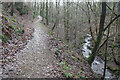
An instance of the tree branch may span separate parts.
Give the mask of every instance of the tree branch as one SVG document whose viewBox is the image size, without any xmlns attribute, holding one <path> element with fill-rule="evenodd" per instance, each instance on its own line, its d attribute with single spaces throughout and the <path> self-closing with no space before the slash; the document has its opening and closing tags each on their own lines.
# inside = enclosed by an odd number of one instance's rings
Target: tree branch
<svg viewBox="0 0 120 80">
<path fill-rule="evenodd" d="M 97 54 L 102 47 L 103 45 L 104 47 L 104 45 L 107 41 L 107 40 L 115 35 L 116 34 L 114 34 L 110 36 L 106 39 L 104 41 L 100 46 L 97 51 Z"/>
<path fill-rule="evenodd" d="M 110 27 L 110 26 L 114 21 L 120 17 L 120 14 L 114 18 L 104 29 L 105 32 L 106 30 L 106 29 Z"/>
<path fill-rule="evenodd" d="M 106 5 L 115 16 L 117 16 L 117 15 L 106 3 Z"/>
</svg>

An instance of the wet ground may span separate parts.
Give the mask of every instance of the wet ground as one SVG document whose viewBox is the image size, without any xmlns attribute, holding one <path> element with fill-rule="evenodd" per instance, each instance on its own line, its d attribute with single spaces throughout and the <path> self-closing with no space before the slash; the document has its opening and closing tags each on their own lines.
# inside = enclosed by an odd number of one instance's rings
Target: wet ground
<svg viewBox="0 0 120 80">
<path fill-rule="evenodd" d="M 16 57 L 17 61 L 15 66 L 16 70 L 17 71 L 12 72 L 14 73 L 9 74 L 9 77 L 20 78 L 45 78 L 56 76 L 51 74 L 50 75 L 50 71 L 53 71 L 54 69 L 54 65 L 58 64 L 57 63 L 57 61 L 54 56 L 51 52 L 48 47 L 48 39 L 49 35 L 47 34 L 47 30 L 43 24 L 39 22 L 39 19 L 36 23 L 36 20 L 33 24 L 34 28 L 33 38 L 30 40 L 28 42 L 24 49 L 19 52 L 21 53 L 17 53 Z"/>
</svg>

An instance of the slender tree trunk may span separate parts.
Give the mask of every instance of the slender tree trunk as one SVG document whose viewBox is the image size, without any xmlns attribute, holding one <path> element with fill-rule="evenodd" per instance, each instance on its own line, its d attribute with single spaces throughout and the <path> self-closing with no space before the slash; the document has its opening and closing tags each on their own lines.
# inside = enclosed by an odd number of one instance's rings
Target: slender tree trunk
<svg viewBox="0 0 120 80">
<path fill-rule="evenodd" d="M 46 0 L 46 25 L 48 25 L 48 0 Z"/>
<path fill-rule="evenodd" d="M 53 6 L 53 2 L 51 2 L 51 6 L 52 10 L 51 9 L 52 13 L 51 11 L 52 15 L 52 22 L 54 22 L 53 17 L 54 19 L 54 12 L 53 14 L 54 9 Z"/>
<path fill-rule="evenodd" d="M 45 6 L 44 2 L 42 2 L 42 20 L 44 23 L 44 8 Z"/>
<path fill-rule="evenodd" d="M 36 15 L 36 0 L 35 0 L 34 11 L 34 15 Z"/>
<path fill-rule="evenodd" d="M 68 34 L 69 30 L 69 2 L 67 2 L 67 15 L 66 28 L 66 38 L 68 44 L 69 42 L 69 32 Z"/>
<path fill-rule="evenodd" d="M 12 2 L 12 7 L 11 12 L 11 16 L 13 16 L 14 10 L 14 2 Z"/>
<path fill-rule="evenodd" d="M 92 37 L 92 39 L 95 43 L 95 41 L 92 30 L 91 23 L 90 10 L 89 5 L 90 5 L 89 1 L 87 5 L 88 11 L 88 21 L 90 28 L 90 33 Z"/>
<path fill-rule="evenodd" d="M 97 25 L 98 19 L 97 21 L 97 16 L 96 12 L 97 12 L 96 8 L 96 4 L 94 4 L 94 8 L 95 14 L 95 20 L 96 32 L 96 36 L 98 34 Z"/>
<path fill-rule="evenodd" d="M 106 13 L 106 2 L 102 2 L 102 11 L 100 19 L 99 32 L 97 39 L 97 42 L 96 40 L 95 45 L 92 51 L 92 53 L 88 59 L 88 63 L 91 65 L 95 58 L 97 54 L 96 52 L 99 47 L 99 45 L 100 45 L 103 34 L 104 30 L 104 26 Z"/>
<path fill-rule="evenodd" d="M 107 38 L 105 51 L 105 57 L 104 70 L 102 80 L 104 80 L 106 71 L 107 63 L 107 56 L 108 50 L 107 52 L 108 48 L 108 40 L 110 28 L 108 28 Z"/>
<path fill-rule="evenodd" d="M 65 38 L 67 43 L 69 43 L 68 33 L 69 25 L 69 19 L 68 21 L 69 17 L 68 19 L 69 16 L 68 7 L 68 2 L 65 3 L 64 1 L 64 23 L 65 33 Z M 65 7 L 66 6 L 67 4 L 67 7 Z"/>
<path fill-rule="evenodd" d="M 120 18 L 119 16 L 118 23 L 118 39 L 117 37 L 118 41 L 118 53 L 117 56 L 118 54 L 118 59 L 119 67 L 120 69 Z M 118 14 L 120 14 L 120 2 L 119 0 L 118 7 Z"/>
<path fill-rule="evenodd" d="M 24 11 L 24 1 L 22 4 L 22 8 Z"/>
<path fill-rule="evenodd" d="M 59 24 L 59 8 L 60 4 L 59 6 L 60 3 L 56 0 L 56 12 L 57 10 L 56 14 L 57 12 L 56 17 L 56 28 Z M 57 38 L 59 35 L 59 31 L 57 31 Z"/>
<path fill-rule="evenodd" d="M 64 3 L 64 26 L 65 38 L 67 41 L 68 35 L 67 33 L 68 33 L 67 29 L 67 25 L 66 16 L 66 3 L 64 1 L 63 5 Z"/>
<path fill-rule="evenodd" d="M 107 41 L 106 44 L 105 55 L 104 54 L 105 58 L 104 69 L 102 80 L 104 80 L 105 76 L 106 70 L 107 58 Z"/>
<path fill-rule="evenodd" d="M 76 9 L 76 20 L 74 28 L 75 30 L 74 37 L 75 37 L 74 41 L 75 39 L 74 47 L 76 47 L 76 43 L 77 33 L 77 26 L 76 26 L 78 22 L 77 16 L 78 18 L 77 14 L 78 16 L 78 11 L 77 13 L 78 9 L 78 4 L 77 2 Z"/>
<path fill-rule="evenodd" d="M 42 9 L 43 5 L 41 1 L 40 3 L 40 16 L 42 16 Z"/>
</svg>

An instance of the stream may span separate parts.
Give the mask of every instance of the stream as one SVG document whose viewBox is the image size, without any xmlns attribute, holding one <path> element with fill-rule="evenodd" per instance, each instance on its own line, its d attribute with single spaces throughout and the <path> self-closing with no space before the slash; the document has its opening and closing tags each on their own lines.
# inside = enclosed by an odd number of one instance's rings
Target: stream
<svg viewBox="0 0 120 80">
<path fill-rule="evenodd" d="M 100 57 L 96 56 L 94 62 L 93 62 L 91 67 L 94 73 L 103 75 L 104 69 L 104 59 L 103 61 Z M 90 42 L 91 44 L 91 39 L 92 39 L 91 35 L 87 34 L 87 37 L 85 37 L 85 43 L 83 44 L 82 53 L 85 58 L 88 58 L 90 55 L 92 51 L 87 47 L 90 47 L 91 46 Z M 115 78 L 116 76 L 111 73 L 107 68 L 106 71 L 105 78 Z"/>
</svg>

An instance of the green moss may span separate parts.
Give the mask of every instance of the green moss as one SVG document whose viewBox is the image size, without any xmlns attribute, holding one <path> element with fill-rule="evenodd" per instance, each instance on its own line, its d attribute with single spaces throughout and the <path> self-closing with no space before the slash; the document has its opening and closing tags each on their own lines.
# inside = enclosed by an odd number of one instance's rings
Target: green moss
<svg viewBox="0 0 120 80">
<path fill-rule="evenodd" d="M 83 75 L 79 78 L 85 78 L 85 76 Z"/>
<path fill-rule="evenodd" d="M 99 51 L 99 56 L 103 56 L 103 55 L 102 51 Z"/>
<path fill-rule="evenodd" d="M 118 69 L 108 66 L 107 67 L 112 71 L 116 71 Z"/>
<path fill-rule="evenodd" d="M 64 76 L 67 78 L 73 78 L 73 74 L 71 73 L 66 73 L 68 72 L 64 73 Z"/>
<path fill-rule="evenodd" d="M 4 16 L 7 21 L 10 22 L 9 18 Z"/>
<path fill-rule="evenodd" d="M 120 75 L 120 71 L 118 69 L 108 66 L 107 65 L 108 69 L 109 69 L 116 75 Z"/>
<path fill-rule="evenodd" d="M 27 14 L 29 9 L 25 4 L 24 9 L 21 7 L 23 7 L 21 2 L 17 2 L 19 3 L 15 3 L 15 8 L 19 11 L 20 15 Z"/>
<path fill-rule="evenodd" d="M 92 48 L 89 46 L 86 47 L 91 50 Z"/>
<path fill-rule="evenodd" d="M 15 19 L 12 19 L 13 22 L 17 23 Z"/>
<path fill-rule="evenodd" d="M 23 35 L 24 29 L 20 26 L 19 26 L 21 34 L 22 33 Z"/>
<path fill-rule="evenodd" d="M 76 58 L 73 56 L 71 56 L 74 61 L 76 62 Z"/>
<path fill-rule="evenodd" d="M 7 38 L 9 37 L 7 37 L 2 34 L 0 34 L 0 38 L 4 41 L 3 42 L 7 43 L 8 42 Z"/>
<path fill-rule="evenodd" d="M 116 75 L 120 75 L 120 71 L 116 71 L 114 72 Z"/>
<path fill-rule="evenodd" d="M 51 31 L 48 33 L 51 35 L 53 35 L 53 32 Z"/>
<path fill-rule="evenodd" d="M 2 59 L 2 61 L 7 62 L 9 60 L 7 59 Z"/>
</svg>

